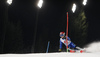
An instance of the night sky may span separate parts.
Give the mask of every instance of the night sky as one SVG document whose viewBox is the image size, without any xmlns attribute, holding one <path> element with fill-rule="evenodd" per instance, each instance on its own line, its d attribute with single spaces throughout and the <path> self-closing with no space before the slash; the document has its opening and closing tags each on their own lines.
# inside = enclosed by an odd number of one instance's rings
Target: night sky
<svg viewBox="0 0 100 57">
<path fill-rule="evenodd" d="M 38 43 L 40 41 L 46 44 L 43 45 L 47 45 L 48 40 L 49 41 L 51 42 L 51 46 L 55 46 L 58 48 L 59 42 L 59 32 L 62 31 L 66 31 L 66 25 L 63 24 L 66 24 L 66 12 L 69 12 L 69 17 L 70 15 L 69 20 L 71 16 L 72 18 L 71 14 L 73 14 L 71 10 L 73 2 L 74 4 L 75 2 L 78 6 L 79 9 L 81 7 L 78 5 L 82 5 L 82 0 L 44 0 L 43 5 L 41 9 L 38 8 L 36 4 L 37 4 L 38 1 L 36 0 L 13 0 L 12 4 L 9 6 L 8 11 L 8 20 L 12 22 L 16 25 L 16 24 L 19 20 L 21 23 L 22 28 L 23 32 L 24 42 L 24 46 L 27 50 L 28 48 L 30 49 L 33 44 L 34 38 L 33 38 L 35 26 L 36 18 L 38 17 L 38 22 L 37 31 L 36 46 L 40 45 L 40 43 Z M 99 17 L 100 10 L 99 1 L 95 0 L 88 0 L 88 2 L 86 6 L 84 6 L 84 9 L 85 13 L 88 23 L 88 39 L 87 39 L 89 42 L 96 41 L 100 40 L 100 26 L 99 28 L 100 24 L 100 15 Z M 64 22 L 62 21 L 65 20 Z M 38 14 L 38 16 L 36 15 Z M 55 47 L 51 47 L 53 48 Z M 38 40 L 39 39 L 41 40 Z"/>
<path fill-rule="evenodd" d="M 99 6 L 99 2 L 98 1 L 94 1 L 93 0 L 89 1 L 85 9 L 86 16 L 88 20 L 89 24 L 89 29 L 88 27 L 89 31 L 88 30 L 89 34 L 89 37 L 90 41 L 93 40 L 91 41 L 100 40 L 99 35 L 100 35 L 99 31 L 100 32 L 99 28 L 100 30 L 99 24 L 100 26 L 100 19 L 99 15 L 100 11 L 98 10 L 100 10 Z"/>
</svg>

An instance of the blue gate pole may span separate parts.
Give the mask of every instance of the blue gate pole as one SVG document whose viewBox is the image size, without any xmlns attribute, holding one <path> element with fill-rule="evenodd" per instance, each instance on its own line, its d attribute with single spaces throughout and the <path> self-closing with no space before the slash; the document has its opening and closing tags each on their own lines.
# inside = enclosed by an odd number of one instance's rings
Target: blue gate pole
<svg viewBox="0 0 100 57">
<path fill-rule="evenodd" d="M 48 42 L 47 49 L 46 53 L 48 53 L 50 42 L 49 40 Z"/>
</svg>

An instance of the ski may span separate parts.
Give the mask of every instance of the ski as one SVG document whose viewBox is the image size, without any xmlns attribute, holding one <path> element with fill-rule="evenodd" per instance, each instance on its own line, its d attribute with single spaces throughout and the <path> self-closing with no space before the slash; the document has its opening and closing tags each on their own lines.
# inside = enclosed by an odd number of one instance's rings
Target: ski
<svg viewBox="0 0 100 57">
<path fill-rule="evenodd" d="M 80 50 L 70 50 L 70 53 L 85 53 L 87 51 L 84 49 Z"/>
</svg>

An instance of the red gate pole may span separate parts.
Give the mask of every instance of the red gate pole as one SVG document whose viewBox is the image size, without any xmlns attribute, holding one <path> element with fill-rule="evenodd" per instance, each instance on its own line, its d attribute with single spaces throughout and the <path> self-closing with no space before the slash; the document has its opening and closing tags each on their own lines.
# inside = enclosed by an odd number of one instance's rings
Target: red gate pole
<svg viewBox="0 0 100 57">
<path fill-rule="evenodd" d="M 67 13 L 67 24 L 66 35 L 66 43 L 67 47 L 66 45 L 67 51 L 68 53 L 68 39 L 67 41 L 68 33 L 68 11 Z"/>
</svg>

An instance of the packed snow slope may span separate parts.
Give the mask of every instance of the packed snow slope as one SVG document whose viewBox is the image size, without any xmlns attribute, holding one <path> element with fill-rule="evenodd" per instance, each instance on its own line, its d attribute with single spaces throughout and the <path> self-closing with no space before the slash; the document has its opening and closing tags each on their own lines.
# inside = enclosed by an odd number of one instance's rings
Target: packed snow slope
<svg viewBox="0 0 100 57">
<path fill-rule="evenodd" d="M 40 53 L 36 54 L 6 54 L 0 55 L 0 57 L 100 57 L 100 53 L 69 53 L 65 52 L 67 53 L 61 52 L 63 53 L 42 53 L 38 54 Z"/>
<path fill-rule="evenodd" d="M 85 47 L 87 52 L 83 53 L 69 53 L 65 52 L 51 53 L 38 53 L 24 54 L 0 54 L 0 57 L 100 57 L 100 42 L 94 42 L 89 44 Z"/>
</svg>

